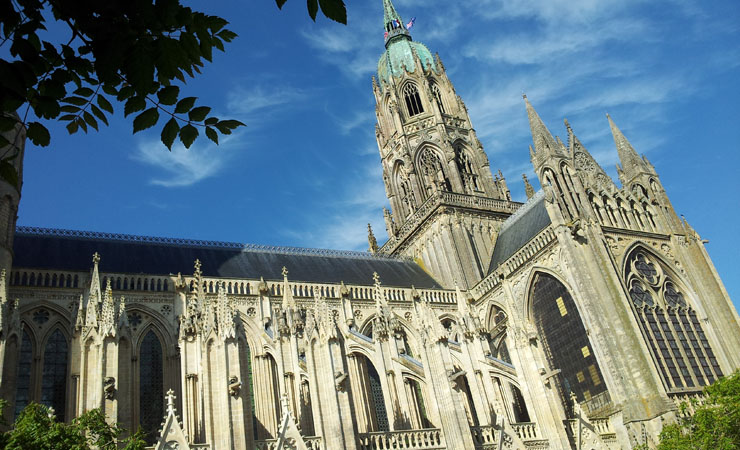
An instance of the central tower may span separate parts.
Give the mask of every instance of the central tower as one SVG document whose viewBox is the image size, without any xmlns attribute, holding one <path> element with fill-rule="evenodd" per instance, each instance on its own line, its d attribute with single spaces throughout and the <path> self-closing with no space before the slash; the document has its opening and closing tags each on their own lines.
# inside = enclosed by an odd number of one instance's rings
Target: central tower
<svg viewBox="0 0 740 450">
<path fill-rule="evenodd" d="M 379 59 L 377 78 L 373 77 L 373 89 L 376 101 L 376 137 L 382 162 L 384 183 L 391 210 L 384 213 L 389 239 L 379 251 L 384 254 L 412 256 L 448 288 L 456 283 L 462 287 L 471 287 L 481 279 L 487 271 L 500 223 L 521 205 L 511 201 L 510 192 L 500 171 L 493 177 L 487 157 L 473 129 L 466 107 L 454 88 L 438 55 L 434 56 L 424 44 L 413 41 L 407 27 L 390 0 L 383 0 L 385 51 Z"/>
</svg>

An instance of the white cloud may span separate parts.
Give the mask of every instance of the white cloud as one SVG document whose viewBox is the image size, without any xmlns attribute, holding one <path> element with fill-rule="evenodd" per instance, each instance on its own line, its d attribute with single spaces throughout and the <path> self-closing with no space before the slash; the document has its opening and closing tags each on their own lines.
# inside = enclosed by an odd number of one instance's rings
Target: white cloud
<svg viewBox="0 0 740 450">
<path fill-rule="evenodd" d="M 230 156 L 228 141 L 233 141 L 235 134 L 227 137 L 222 136 L 220 146 L 208 142 L 203 136 L 187 150 L 181 143 L 174 144 L 171 151 L 167 151 L 159 141 L 150 141 L 139 143 L 136 152 L 132 155 L 132 159 L 160 170 L 163 174 L 151 179 L 150 184 L 171 188 L 190 186 L 215 175 L 224 167 Z"/>
<path fill-rule="evenodd" d="M 281 85 L 256 85 L 248 88 L 240 86 L 231 91 L 228 97 L 227 108 L 233 113 L 248 115 L 256 113 L 266 109 L 274 110 L 278 106 L 286 104 L 294 105 L 299 104 L 306 99 L 308 95 L 306 91 L 289 86 Z"/>
</svg>

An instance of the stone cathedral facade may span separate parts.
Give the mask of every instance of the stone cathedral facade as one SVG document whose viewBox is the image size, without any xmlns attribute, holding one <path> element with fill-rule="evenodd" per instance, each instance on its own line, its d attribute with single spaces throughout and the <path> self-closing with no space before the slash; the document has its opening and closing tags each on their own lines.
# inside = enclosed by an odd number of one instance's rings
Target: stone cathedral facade
<svg viewBox="0 0 740 450">
<path fill-rule="evenodd" d="M 662 424 L 677 419 L 677 403 L 740 367 L 740 320 L 698 234 L 675 212 L 655 170 L 608 117 L 620 161 L 618 185 L 608 177 L 566 122 L 567 140 L 554 138 L 525 96 L 533 140 L 529 155 L 543 190 L 535 192 L 525 177 L 527 203 L 514 202 L 501 171 L 494 172 L 440 59 L 412 38 L 390 0 L 384 0 L 385 47 L 373 83 L 377 120 L 376 133 L 390 209 L 383 211 L 389 238 L 381 248 L 369 230 L 370 253 L 280 248 L 15 226 L 21 192 L 0 182 L 0 396 L 10 403 L 4 414 L 9 422 L 31 401 L 51 406 L 58 419 L 68 421 L 87 410 L 100 407 L 108 419 L 132 431 L 140 426 L 155 449 L 546 449 L 627 449 L 639 443 L 654 445 Z M 22 149 L 23 129 L 10 138 Z M 22 179 L 22 153 L 16 167 Z"/>
</svg>

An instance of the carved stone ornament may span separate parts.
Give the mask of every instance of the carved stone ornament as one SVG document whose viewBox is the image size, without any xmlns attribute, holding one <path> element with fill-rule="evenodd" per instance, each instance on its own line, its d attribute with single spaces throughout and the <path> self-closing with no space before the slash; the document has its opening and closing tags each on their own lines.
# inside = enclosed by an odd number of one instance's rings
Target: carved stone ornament
<svg viewBox="0 0 740 450">
<path fill-rule="evenodd" d="M 109 400 L 114 399 L 116 390 L 116 382 L 114 377 L 106 377 L 104 380 L 103 385 L 104 397 Z"/>
<path fill-rule="evenodd" d="M 229 395 L 233 397 L 238 397 L 240 393 L 241 383 L 238 378 L 237 376 L 231 376 L 229 380 L 228 391 L 229 391 Z"/>
</svg>

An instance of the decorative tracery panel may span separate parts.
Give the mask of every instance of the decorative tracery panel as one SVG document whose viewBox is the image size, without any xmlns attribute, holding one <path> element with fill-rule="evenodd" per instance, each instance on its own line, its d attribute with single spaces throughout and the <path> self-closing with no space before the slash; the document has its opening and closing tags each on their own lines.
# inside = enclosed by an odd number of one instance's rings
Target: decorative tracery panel
<svg viewBox="0 0 740 450">
<path fill-rule="evenodd" d="M 15 406 L 15 417 L 17 418 L 22 410 L 27 406 L 31 399 L 31 369 L 33 361 L 33 346 L 30 335 L 24 328 L 22 335 L 20 351 L 18 361 L 18 367 L 16 387 Z"/>
<path fill-rule="evenodd" d="M 418 90 L 415 84 L 411 83 L 407 83 L 403 89 L 403 93 L 409 117 L 412 117 L 425 111 L 424 110 Z"/>
<path fill-rule="evenodd" d="M 461 146 L 456 149 L 456 163 L 465 191 L 469 193 L 477 192 L 481 190 L 479 185 L 478 176 L 476 172 L 469 156 L 465 149 Z"/>
<path fill-rule="evenodd" d="M 427 147 L 422 150 L 419 157 L 419 163 L 421 174 L 423 178 L 425 191 L 427 198 L 437 191 L 451 191 L 451 186 L 443 167 L 442 163 L 436 153 L 432 149 Z"/>
<path fill-rule="evenodd" d="M 634 313 L 665 386 L 669 392 L 680 392 L 687 389 L 698 388 L 712 383 L 723 374 L 696 313 L 674 275 L 668 271 L 660 261 L 651 254 L 641 249 L 636 249 L 628 260 L 625 277 Z"/>
</svg>

